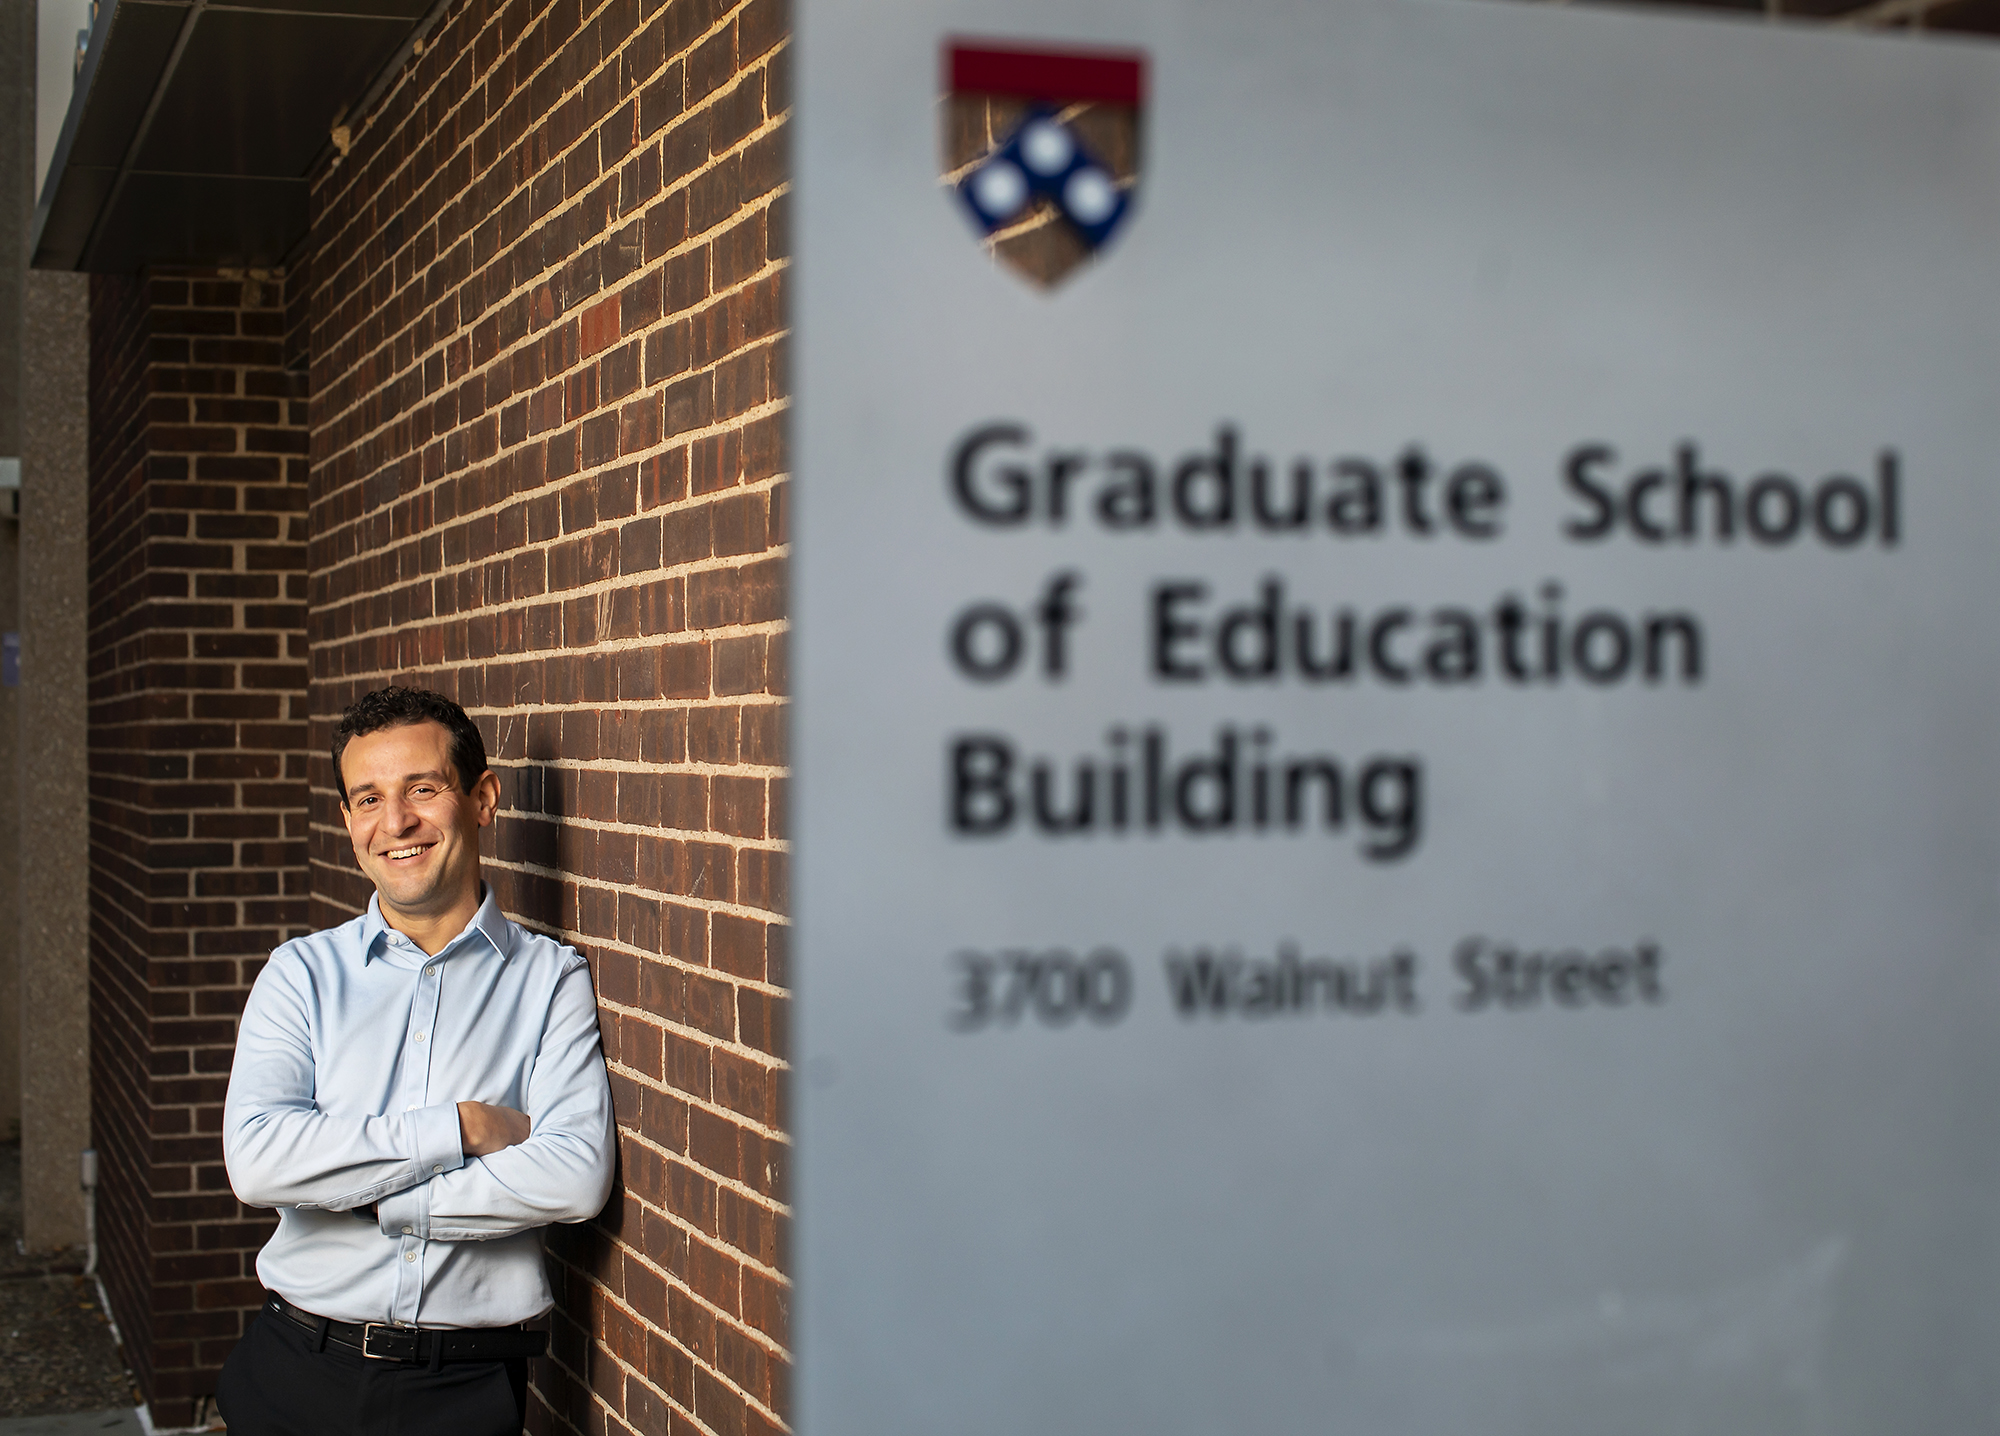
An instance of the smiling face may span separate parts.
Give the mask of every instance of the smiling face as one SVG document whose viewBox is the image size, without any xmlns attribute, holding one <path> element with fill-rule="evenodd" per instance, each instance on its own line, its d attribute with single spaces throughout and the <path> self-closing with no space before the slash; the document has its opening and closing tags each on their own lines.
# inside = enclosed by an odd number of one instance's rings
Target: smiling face
<svg viewBox="0 0 2000 1436">
<path fill-rule="evenodd" d="M 420 943 L 440 932 L 439 943 L 456 936 L 478 907 L 480 886 L 478 829 L 492 824 L 499 797 L 498 779 L 489 771 L 481 775 L 469 794 L 460 785 L 450 757 L 450 737 L 443 725 L 429 721 L 392 727 L 352 738 L 341 755 L 340 766 L 347 793 L 342 812 L 359 865 L 376 886 L 385 919 Z"/>
</svg>

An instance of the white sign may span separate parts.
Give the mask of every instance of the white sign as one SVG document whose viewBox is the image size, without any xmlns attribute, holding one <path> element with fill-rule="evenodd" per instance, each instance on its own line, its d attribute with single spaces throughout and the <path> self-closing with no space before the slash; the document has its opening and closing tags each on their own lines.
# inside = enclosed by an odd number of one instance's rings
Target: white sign
<svg viewBox="0 0 2000 1436">
<path fill-rule="evenodd" d="M 2000 54 L 1986 48 L 1710 20 L 1476 3 L 859 0 L 800 7 L 796 146 L 797 1400 L 803 1436 L 1065 1433 L 1863 1433 L 1991 1429 L 2000 1401 L 2000 967 L 1999 566 Z M 1040 55 L 1051 93 L 995 100 L 991 135 L 965 128 L 965 92 L 1009 80 L 1009 48 Z M 1038 214 L 1068 246 L 1050 263 L 1007 246 Z M 1121 131 L 1090 118 L 1136 72 Z M 1064 54 L 1095 101 L 1060 94 Z"/>
</svg>

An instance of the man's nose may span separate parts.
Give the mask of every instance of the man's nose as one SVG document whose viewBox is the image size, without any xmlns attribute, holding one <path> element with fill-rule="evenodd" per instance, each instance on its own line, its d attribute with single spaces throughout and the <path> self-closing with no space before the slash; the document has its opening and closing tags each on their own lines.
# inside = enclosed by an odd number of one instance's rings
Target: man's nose
<svg viewBox="0 0 2000 1436">
<path fill-rule="evenodd" d="M 392 834 L 399 834 L 408 831 L 416 825 L 417 817 L 414 807 L 398 798 L 389 797 L 384 799 L 379 812 L 378 821 L 383 829 Z"/>
</svg>

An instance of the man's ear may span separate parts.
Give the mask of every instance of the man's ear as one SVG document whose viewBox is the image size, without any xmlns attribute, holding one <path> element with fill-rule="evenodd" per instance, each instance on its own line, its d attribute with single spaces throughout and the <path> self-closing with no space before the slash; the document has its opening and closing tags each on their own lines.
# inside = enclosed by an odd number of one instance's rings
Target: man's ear
<svg viewBox="0 0 2000 1436">
<path fill-rule="evenodd" d="M 352 813 L 346 800 L 342 797 L 338 804 L 339 810 L 344 826 L 351 835 L 352 828 Z"/>
<path fill-rule="evenodd" d="M 489 767 L 473 786 L 471 793 L 479 827 L 487 827 L 493 824 L 501 796 L 499 778 Z"/>
</svg>

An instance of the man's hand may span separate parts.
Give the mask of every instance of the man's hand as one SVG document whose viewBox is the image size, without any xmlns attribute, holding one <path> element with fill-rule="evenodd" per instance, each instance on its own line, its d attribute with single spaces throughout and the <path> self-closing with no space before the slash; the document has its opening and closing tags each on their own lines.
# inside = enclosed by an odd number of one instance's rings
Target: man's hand
<svg viewBox="0 0 2000 1436">
<path fill-rule="evenodd" d="M 531 1121 L 527 1114 L 508 1107 L 473 1101 L 459 1101 L 458 1106 L 462 1153 L 468 1157 L 487 1155 L 526 1141 L 530 1134 Z"/>
</svg>

